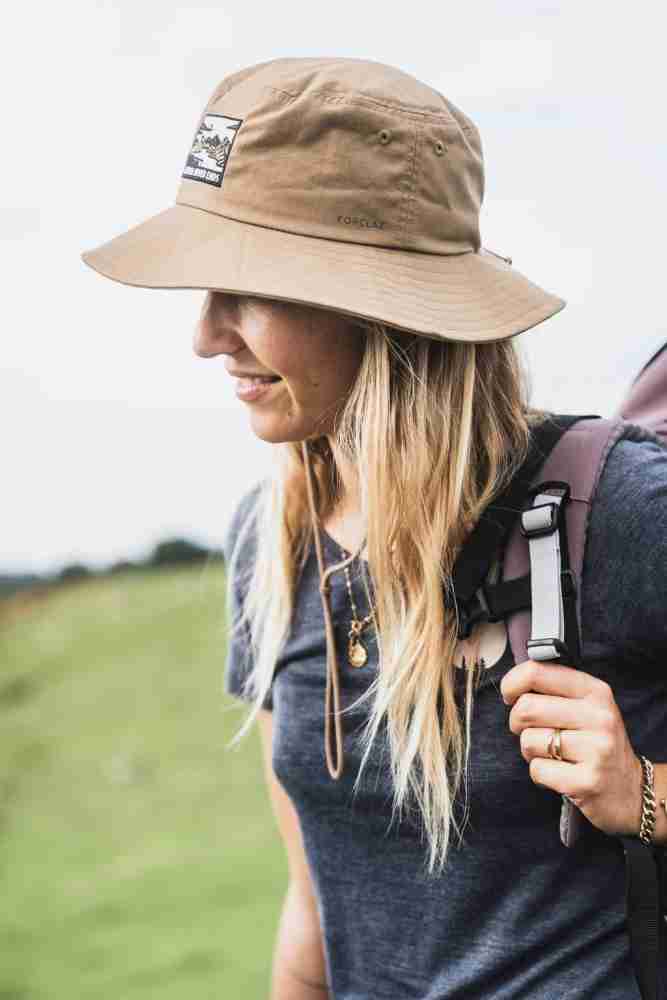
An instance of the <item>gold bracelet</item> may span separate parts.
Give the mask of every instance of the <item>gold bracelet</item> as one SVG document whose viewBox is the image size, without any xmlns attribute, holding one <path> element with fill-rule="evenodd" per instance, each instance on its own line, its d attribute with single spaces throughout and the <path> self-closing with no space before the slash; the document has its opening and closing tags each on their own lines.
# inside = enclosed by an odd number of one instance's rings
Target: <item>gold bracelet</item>
<svg viewBox="0 0 667 1000">
<path fill-rule="evenodd" d="M 642 812 L 639 836 L 643 843 L 649 846 L 653 843 L 652 838 L 654 833 L 656 820 L 656 804 L 654 788 L 654 775 L 652 762 L 639 753 L 639 757 L 642 767 L 643 774 L 642 793 Z M 661 800 L 662 805 L 665 800 Z"/>
</svg>

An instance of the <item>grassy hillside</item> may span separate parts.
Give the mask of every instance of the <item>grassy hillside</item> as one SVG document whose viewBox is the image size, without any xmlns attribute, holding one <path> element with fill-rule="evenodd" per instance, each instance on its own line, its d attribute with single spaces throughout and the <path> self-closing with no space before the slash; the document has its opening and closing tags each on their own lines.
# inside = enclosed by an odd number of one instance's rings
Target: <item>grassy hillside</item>
<svg viewBox="0 0 667 1000">
<path fill-rule="evenodd" d="M 0 1000 L 108 1000 L 266 998 L 273 947 L 287 869 L 264 784 L 258 731 L 251 731 L 238 748 L 225 748 L 245 716 L 245 706 L 221 691 L 225 651 L 224 567 L 213 565 L 125 574 L 67 585 L 35 602 L 8 603 L 0 619 Z"/>
</svg>

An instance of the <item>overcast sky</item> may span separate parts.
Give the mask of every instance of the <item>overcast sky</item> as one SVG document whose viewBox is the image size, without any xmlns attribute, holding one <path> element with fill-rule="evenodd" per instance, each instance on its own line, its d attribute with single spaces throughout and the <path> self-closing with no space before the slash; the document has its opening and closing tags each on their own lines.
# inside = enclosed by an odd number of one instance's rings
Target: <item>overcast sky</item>
<svg viewBox="0 0 667 1000">
<path fill-rule="evenodd" d="M 120 2 L 16 5 L 2 39 L 3 115 L 0 200 L 4 307 L 1 375 L 3 470 L 0 570 L 49 571 L 76 559 L 101 567 L 119 558 L 141 558 L 156 541 L 175 533 L 218 546 L 239 496 L 269 469 L 271 446 L 256 439 L 220 358 L 203 360 L 192 355 L 192 334 L 205 292 L 132 288 L 99 276 L 80 260 L 80 254 L 172 205 L 197 121 L 212 90 L 224 76 L 246 65 L 281 56 L 354 56 L 393 64 L 432 85 L 465 111 L 481 129 L 487 183 L 481 221 L 483 245 L 512 258 L 515 268 L 568 301 L 563 312 L 517 338 L 532 373 L 533 403 L 556 411 L 611 414 L 638 366 L 667 338 L 664 298 L 666 152 L 664 4 L 475 2 L 436 5 L 422 0 L 398 7 L 373 2 L 324 4 L 233 2 L 206 6 L 124 0 Z"/>
</svg>

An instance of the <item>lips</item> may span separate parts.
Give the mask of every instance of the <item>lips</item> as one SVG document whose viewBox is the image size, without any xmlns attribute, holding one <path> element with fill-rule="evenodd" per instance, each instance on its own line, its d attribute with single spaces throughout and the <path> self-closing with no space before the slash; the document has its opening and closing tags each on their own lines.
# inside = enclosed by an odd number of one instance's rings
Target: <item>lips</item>
<svg viewBox="0 0 667 1000">
<path fill-rule="evenodd" d="M 264 397 L 272 395 L 270 390 L 273 385 L 278 385 L 283 379 L 237 379 L 236 390 L 237 397 L 248 402 L 257 400 Z"/>
<path fill-rule="evenodd" d="M 226 368 L 227 371 L 230 376 L 237 378 L 265 378 L 275 379 L 280 378 L 272 373 L 255 372 Z"/>
<path fill-rule="evenodd" d="M 236 376 L 238 382 L 244 385 L 267 384 L 280 381 L 280 377 L 276 376 Z"/>
</svg>

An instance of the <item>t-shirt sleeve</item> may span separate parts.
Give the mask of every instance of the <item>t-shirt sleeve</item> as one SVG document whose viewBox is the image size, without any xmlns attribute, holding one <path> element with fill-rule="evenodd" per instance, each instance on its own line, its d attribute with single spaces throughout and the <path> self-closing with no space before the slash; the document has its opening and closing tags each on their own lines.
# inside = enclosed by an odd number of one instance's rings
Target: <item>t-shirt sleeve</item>
<svg viewBox="0 0 667 1000">
<path fill-rule="evenodd" d="M 667 671 L 667 448 L 651 440 L 620 439 L 612 448 L 603 469 L 591 509 L 582 583 L 582 626 L 584 635 L 603 643 L 620 643 L 626 650 L 662 663 Z"/>
<path fill-rule="evenodd" d="M 248 578 L 253 549 L 252 534 L 241 534 L 241 530 L 252 511 L 260 489 L 259 483 L 242 497 L 233 514 L 223 542 L 226 571 L 226 602 L 227 644 L 223 686 L 225 692 L 251 704 L 255 699 L 251 692 L 244 691 L 244 684 L 254 665 L 250 640 L 250 630 L 247 621 L 241 621 L 242 601 L 243 594 L 241 580 Z M 262 705 L 264 709 L 273 710 L 273 699 L 270 690 Z"/>
</svg>

